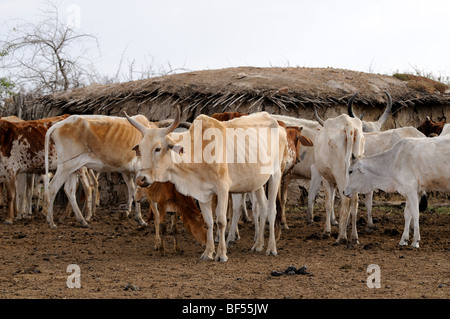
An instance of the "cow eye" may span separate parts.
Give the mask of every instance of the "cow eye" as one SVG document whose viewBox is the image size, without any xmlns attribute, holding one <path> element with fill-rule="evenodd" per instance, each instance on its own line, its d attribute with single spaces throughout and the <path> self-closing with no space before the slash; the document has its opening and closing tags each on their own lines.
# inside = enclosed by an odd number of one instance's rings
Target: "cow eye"
<svg viewBox="0 0 450 319">
<path fill-rule="evenodd" d="M 353 170 L 349 170 L 349 175 L 353 173 Z"/>
<path fill-rule="evenodd" d="M 158 147 L 154 149 L 154 153 L 160 152 L 162 150 L 160 149 L 162 148 Z"/>
</svg>

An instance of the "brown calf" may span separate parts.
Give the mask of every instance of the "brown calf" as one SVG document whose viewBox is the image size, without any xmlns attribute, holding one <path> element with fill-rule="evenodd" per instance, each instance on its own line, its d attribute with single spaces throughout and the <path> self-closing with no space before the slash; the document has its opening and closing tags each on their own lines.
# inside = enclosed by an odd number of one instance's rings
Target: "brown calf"
<svg viewBox="0 0 450 319">
<path fill-rule="evenodd" d="M 148 222 L 153 218 L 155 223 L 155 231 L 156 235 L 155 242 L 155 248 L 160 250 L 161 255 L 165 256 L 165 237 L 167 228 L 165 222 L 165 218 L 166 212 L 174 212 L 177 214 L 172 216 L 172 221 L 171 230 L 173 234 L 175 250 L 180 253 L 179 240 L 176 222 L 176 216 L 179 216 L 188 230 L 201 245 L 206 244 L 206 238 L 207 234 L 202 214 L 192 197 L 187 196 L 180 194 L 172 183 L 168 182 L 161 183 L 157 182 L 145 188 L 138 187 L 134 197 L 134 201 L 141 201 L 145 194 L 150 204 L 150 212 Z M 160 238 L 160 229 L 162 234 Z"/>
<path fill-rule="evenodd" d="M 443 128 L 446 123 L 446 120 L 445 120 L 438 122 L 433 121 L 429 116 L 427 116 L 425 121 L 417 127 L 418 130 L 428 137 L 432 137 L 438 135 L 441 133 Z"/>
</svg>

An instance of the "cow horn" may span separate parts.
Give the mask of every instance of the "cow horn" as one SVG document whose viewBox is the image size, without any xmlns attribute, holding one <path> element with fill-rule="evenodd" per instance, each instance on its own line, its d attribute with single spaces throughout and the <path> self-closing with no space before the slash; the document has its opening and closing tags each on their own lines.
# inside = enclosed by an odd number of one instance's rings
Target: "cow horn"
<svg viewBox="0 0 450 319">
<path fill-rule="evenodd" d="M 170 126 L 166 128 L 164 132 L 165 132 L 166 135 L 170 133 L 176 129 L 180 123 L 181 114 L 181 110 L 179 105 L 176 106 L 177 112 L 177 114 L 175 119 Z"/>
<path fill-rule="evenodd" d="M 147 129 L 144 125 L 140 123 L 133 118 L 128 116 L 128 114 L 124 111 L 126 117 L 129 122 L 144 135 Z"/>
<path fill-rule="evenodd" d="M 324 126 L 324 122 L 319 116 L 317 112 L 316 105 L 314 104 L 313 106 L 314 110 L 314 114 L 318 123 L 322 126 Z"/>
<path fill-rule="evenodd" d="M 356 116 L 354 115 L 353 108 L 353 102 L 355 98 L 359 93 L 360 92 L 358 92 L 353 95 L 352 95 L 348 101 L 347 105 L 348 109 L 348 112 L 349 116 L 355 118 Z M 361 116 L 360 117 L 361 119 Z"/>
<path fill-rule="evenodd" d="M 383 114 L 379 119 L 378 121 L 382 126 L 388 117 L 391 111 L 392 105 L 392 99 L 389 93 L 385 91 L 384 93 L 386 94 L 388 102 L 387 101 L 387 106 Z"/>
</svg>

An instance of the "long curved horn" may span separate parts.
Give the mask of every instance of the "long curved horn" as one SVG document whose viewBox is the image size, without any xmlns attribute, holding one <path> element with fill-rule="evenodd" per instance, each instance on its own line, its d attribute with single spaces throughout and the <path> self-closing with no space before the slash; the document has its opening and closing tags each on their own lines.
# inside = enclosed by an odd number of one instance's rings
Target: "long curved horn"
<svg viewBox="0 0 450 319">
<path fill-rule="evenodd" d="M 176 108 L 177 110 L 177 114 L 175 119 L 171 125 L 165 129 L 164 133 L 167 135 L 168 134 L 175 130 L 178 126 L 180 122 L 181 114 L 181 110 L 179 105 L 178 104 Z"/>
<path fill-rule="evenodd" d="M 165 120 L 159 121 L 155 123 L 159 128 L 165 128 L 167 127 L 174 122 L 174 119 L 167 119 Z M 180 122 L 178 126 L 179 127 L 181 127 L 189 129 L 192 123 L 188 122 Z"/>
<path fill-rule="evenodd" d="M 182 127 L 188 129 L 189 129 L 192 124 L 193 123 L 187 122 L 180 122 L 178 126 L 178 127 Z"/>
<path fill-rule="evenodd" d="M 155 123 L 158 126 L 156 127 L 163 128 L 167 127 L 171 124 L 172 124 L 174 120 L 172 119 L 165 119 L 167 120 L 162 120 Z"/>
<path fill-rule="evenodd" d="M 360 92 L 358 92 L 353 95 L 352 95 L 348 101 L 347 105 L 348 109 L 348 112 L 349 116 L 354 118 L 356 117 L 353 111 L 353 102 L 355 98 L 359 93 Z"/>
<path fill-rule="evenodd" d="M 316 105 L 314 104 L 313 106 L 314 110 L 314 114 L 318 123 L 322 126 L 324 126 L 324 122 L 319 116 L 317 112 Z"/>
<path fill-rule="evenodd" d="M 133 118 L 128 116 L 126 112 L 124 110 L 124 113 L 127 119 L 130 123 L 131 124 L 137 129 L 144 135 L 147 129 L 144 125 L 140 123 Z"/>
<path fill-rule="evenodd" d="M 387 106 L 383 114 L 378 120 L 378 121 L 382 126 L 386 120 L 391 112 L 392 104 L 392 99 L 389 93 L 385 91 L 384 93 L 386 94 L 388 102 L 387 101 Z"/>
</svg>

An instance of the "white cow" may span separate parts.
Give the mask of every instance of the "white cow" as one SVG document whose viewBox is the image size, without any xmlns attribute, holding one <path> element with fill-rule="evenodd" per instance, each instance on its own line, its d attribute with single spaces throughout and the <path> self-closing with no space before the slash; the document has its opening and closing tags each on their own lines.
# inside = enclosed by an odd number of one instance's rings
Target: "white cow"
<svg viewBox="0 0 450 319">
<path fill-rule="evenodd" d="M 386 151 L 395 145 L 399 140 L 410 137 L 425 137 L 425 135 L 413 127 L 403 127 L 380 132 L 366 133 L 364 134 L 365 138 L 364 155 L 367 156 L 371 156 Z M 372 214 L 372 206 L 373 192 L 369 192 L 371 193 L 365 194 L 365 205 L 367 210 L 368 220 L 367 229 L 370 230 L 374 229 Z"/>
<path fill-rule="evenodd" d="M 440 136 L 449 135 L 450 133 L 450 124 L 445 124 L 441 133 Z"/>
<path fill-rule="evenodd" d="M 353 163 L 348 172 L 349 176 L 349 181 L 343 195 L 352 196 L 358 193 L 369 193 L 376 189 L 380 189 L 386 192 L 397 192 L 406 197 L 406 204 L 404 213 L 405 221 L 404 231 L 399 244 L 403 246 L 408 244 L 410 223 L 413 222 L 414 230 L 414 235 L 411 246 L 418 249 L 420 240 L 419 221 L 419 192 L 438 191 L 446 192 L 450 191 L 450 134 L 433 138 L 407 138 L 400 141 L 387 151 L 379 154 L 360 159 Z"/>
<path fill-rule="evenodd" d="M 339 233 L 336 243 L 343 243 L 347 242 L 347 236 L 346 231 L 350 212 L 353 216 L 352 223 L 352 234 L 351 239 L 354 244 L 358 243 L 358 236 L 356 226 L 356 219 L 358 203 L 358 193 L 353 193 L 351 199 L 343 196 L 344 190 L 348 183 L 348 170 L 351 164 L 352 156 L 358 158 L 362 157 L 364 150 L 364 137 L 361 120 L 344 115 L 329 119 L 323 122 L 323 127 L 317 134 L 314 144 L 314 150 L 315 164 L 322 177 L 323 184 L 325 189 L 326 199 L 326 222 L 324 234 L 330 234 L 331 230 L 330 216 L 333 203 L 332 193 L 335 187 L 337 186 L 341 199 L 341 204 L 339 222 Z"/>
</svg>

